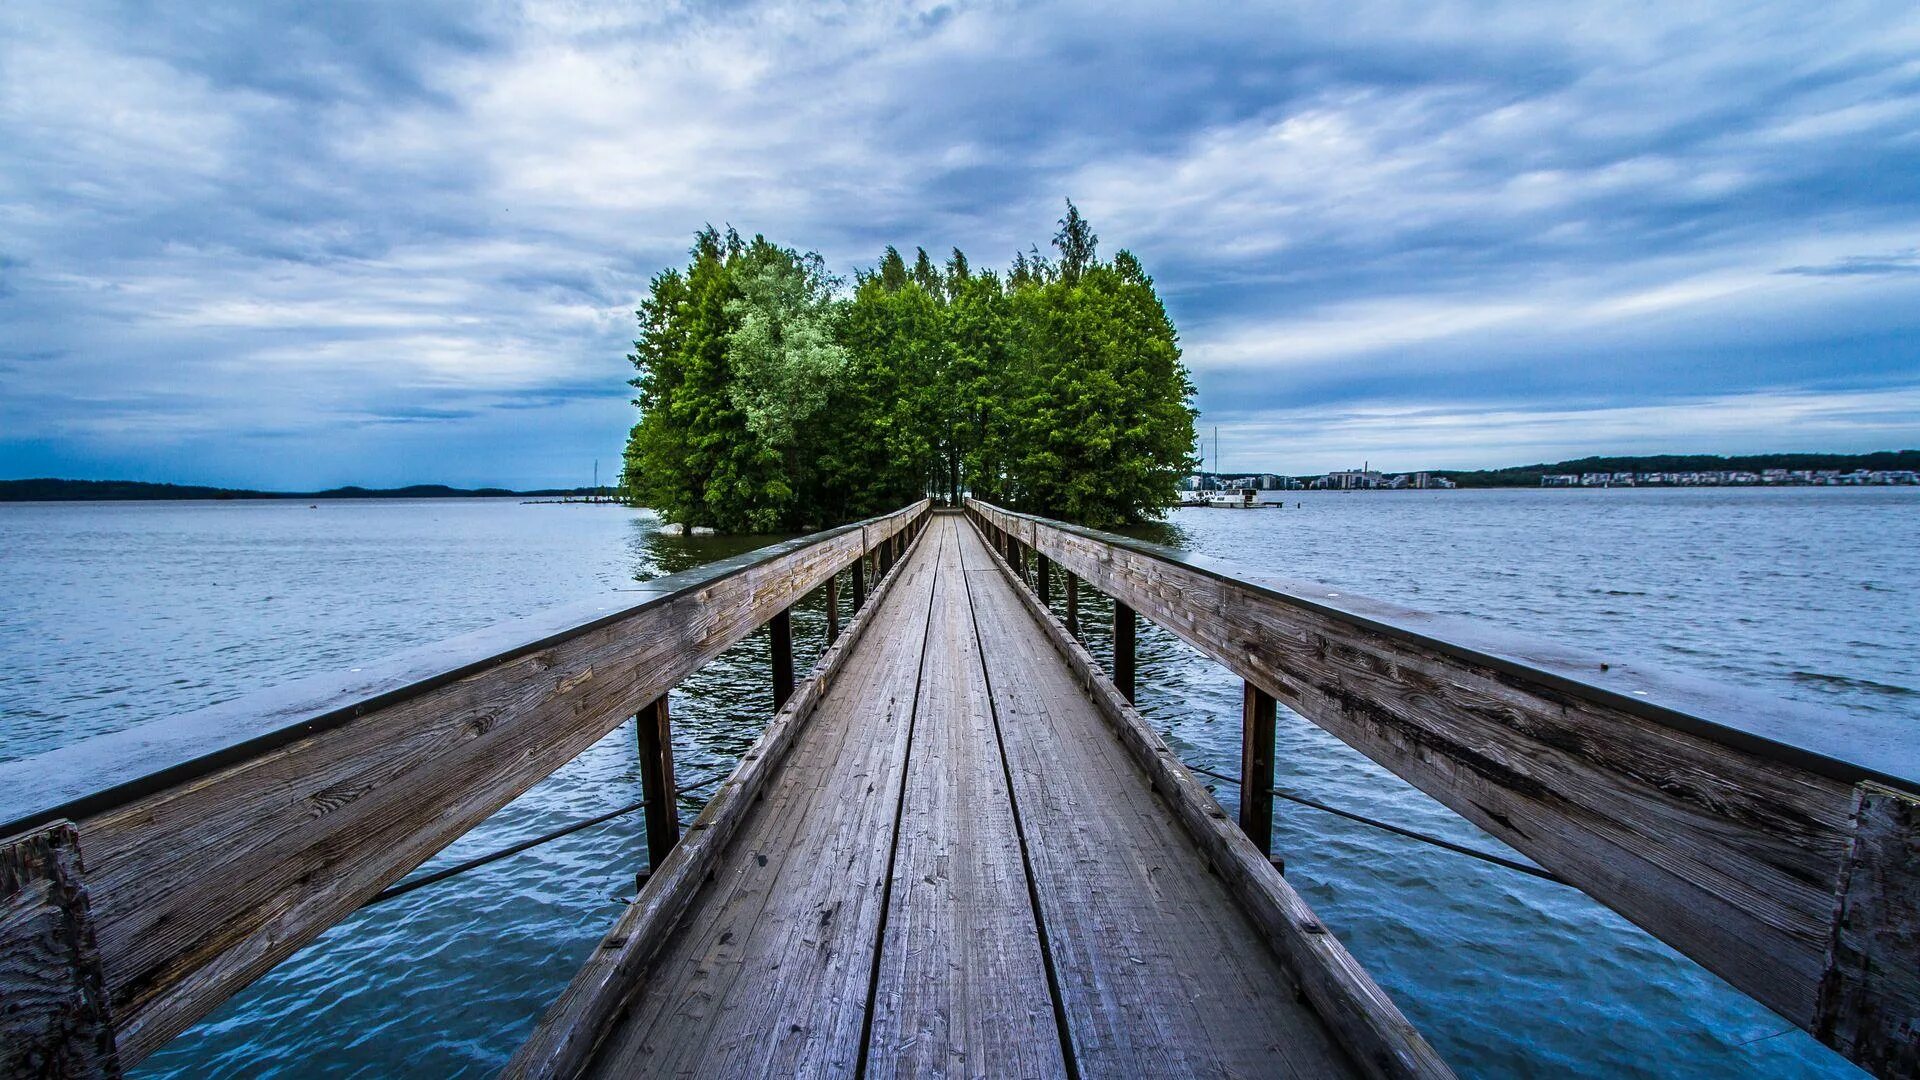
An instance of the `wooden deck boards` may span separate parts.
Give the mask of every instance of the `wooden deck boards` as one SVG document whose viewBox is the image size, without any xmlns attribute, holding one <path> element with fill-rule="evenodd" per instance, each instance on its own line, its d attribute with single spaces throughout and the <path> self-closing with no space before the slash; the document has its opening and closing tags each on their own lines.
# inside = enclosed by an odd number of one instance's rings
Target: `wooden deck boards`
<svg viewBox="0 0 1920 1080">
<path fill-rule="evenodd" d="M 868 1075 L 895 1076 L 1055 1077 L 1067 1075 L 990 702 L 989 691 L 968 603 L 960 540 L 973 530 L 953 519 L 943 519 L 926 539 L 938 543 L 939 570 L 908 771 L 888 918 L 877 976 Z"/>
<path fill-rule="evenodd" d="M 1241 911 L 1019 602 L 971 525 L 945 514 L 933 520 L 875 618 L 682 923 L 645 973 L 635 999 L 595 1054 L 596 1076 L 1067 1076 L 1173 1075 L 1222 1076 L 1347 1075 L 1353 1071 L 1250 919 Z"/>
<path fill-rule="evenodd" d="M 968 531 L 968 582 L 999 721 L 1077 1061 L 1085 1076 L 1328 1076 L 1348 1072 L 1341 1052 L 1315 1014 L 1296 1000 L 1294 982 L 1064 666 L 978 540 Z"/>
<path fill-rule="evenodd" d="M 766 795 L 691 908 L 691 914 L 649 969 L 643 988 L 594 1063 L 603 1075 L 715 1076 L 852 1075 L 857 1064 L 907 739 L 936 570 L 933 560 L 918 558 L 901 568 L 904 577 L 875 613 L 876 621 L 767 787 Z"/>
</svg>

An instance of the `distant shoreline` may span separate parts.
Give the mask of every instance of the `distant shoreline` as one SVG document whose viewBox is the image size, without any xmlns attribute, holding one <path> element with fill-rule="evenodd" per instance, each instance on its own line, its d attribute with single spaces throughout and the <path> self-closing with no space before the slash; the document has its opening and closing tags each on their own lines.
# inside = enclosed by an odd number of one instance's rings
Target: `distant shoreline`
<svg viewBox="0 0 1920 1080">
<path fill-rule="evenodd" d="M 1866 472 L 1920 471 L 1920 450 L 1906 449 L 1853 454 L 1783 453 L 1724 456 L 1714 455 L 1656 455 L 1595 457 L 1486 470 L 1464 470 L 1440 468 L 1417 470 L 1346 470 L 1327 475 L 1329 479 L 1343 473 L 1352 477 L 1402 475 L 1444 479 L 1460 488 L 1535 488 L 1543 486 L 1543 477 L 1631 474 L 1662 474 L 1753 473 L 1759 478 L 1770 472 Z M 1297 475 L 1259 472 L 1200 472 L 1192 476 L 1217 485 L 1263 487 L 1267 485 L 1241 483 L 1249 479 L 1278 482 L 1273 490 L 1301 490 L 1322 477 L 1318 474 Z M 1650 481 L 1644 486 L 1721 486 L 1717 484 L 1666 479 Z M 1810 478 L 1778 480 L 1781 484 L 1820 483 Z M 1550 483 L 1544 486 L 1582 486 Z"/>
<path fill-rule="evenodd" d="M 458 488 L 442 485 L 412 485 L 398 488 L 374 489 L 350 486 L 307 492 L 280 492 L 128 481 L 98 481 L 39 478 L 20 480 L 0 480 L 0 502 L 186 501 L 191 500 L 237 501 L 302 500 L 475 498 L 530 497 L 549 498 L 584 497 L 603 493 L 591 488 L 516 490 L 501 488 Z"/>
</svg>

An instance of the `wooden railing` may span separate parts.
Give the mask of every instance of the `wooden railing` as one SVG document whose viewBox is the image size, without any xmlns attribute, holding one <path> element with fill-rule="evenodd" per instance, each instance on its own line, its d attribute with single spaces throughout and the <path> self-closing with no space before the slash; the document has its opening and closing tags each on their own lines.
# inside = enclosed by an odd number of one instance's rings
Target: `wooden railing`
<svg viewBox="0 0 1920 1080">
<path fill-rule="evenodd" d="M 771 631 L 776 707 L 795 693 L 788 610 L 816 588 L 828 591 L 831 636 L 839 630 L 833 600 L 845 571 L 857 605 L 926 519 L 925 503 L 647 583 L 637 604 L 572 607 L 450 641 L 385 665 L 296 684 L 0 766 L 0 966 L 0 1075 L 111 1075 L 137 1061 L 636 713 L 651 855 L 658 866 L 679 837 L 665 695 L 686 676 L 764 625 Z"/>
<path fill-rule="evenodd" d="M 1291 708 L 1882 1077 L 1920 1074 L 1920 793 L 1920 741 L 1909 732 L 1560 649 L 1463 620 L 1443 619 L 1318 586 L 1271 581 L 1221 561 L 969 501 L 967 509 L 1043 598 L 1064 571 L 1068 625 L 1077 629 L 1082 581 L 1114 599 L 1112 680 L 1129 701 L 1134 697 L 1133 640 L 1137 615 L 1153 621 L 1246 681 L 1241 825 L 1264 850 L 1271 845 L 1274 701 Z"/>
</svg>

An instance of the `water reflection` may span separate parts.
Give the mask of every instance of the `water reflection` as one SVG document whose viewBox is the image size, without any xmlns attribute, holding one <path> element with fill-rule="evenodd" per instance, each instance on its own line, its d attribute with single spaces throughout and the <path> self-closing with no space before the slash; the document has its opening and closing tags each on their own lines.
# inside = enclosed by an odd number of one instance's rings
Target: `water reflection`
<svg viewBox="0 0 1920 1080">
<path fill-rule="evenodd" d="M 641 582 L 695 568 L 722 559 L 745 553 L 790 538 L 794 534 L 775 534 L 751 536 L 691 535 L 664 531 L 655 521 L 635 519 L 627 545 L 632 564 L 632 580 Z"/>
</svg>

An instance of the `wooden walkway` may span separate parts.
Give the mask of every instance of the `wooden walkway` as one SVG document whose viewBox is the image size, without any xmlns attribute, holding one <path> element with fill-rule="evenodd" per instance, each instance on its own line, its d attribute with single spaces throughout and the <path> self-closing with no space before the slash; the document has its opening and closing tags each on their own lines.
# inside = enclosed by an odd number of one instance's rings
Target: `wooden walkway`
<svg viewBox="0 0 1920 1080">
<path fill-rule="evenodd" d="M 0 765 L 0 1076 L 117 1077 L 351 912 L 439 879 L 406 874 L 635 715 L 643 801 L 530 842 L 644 809 L 649 872 L 644 885 L 506 1065 L 510 1080 L 583 1076 L 1452 1076 L 1445 1064 L 1269 861 L 1276 708 L 1283 703 L 1882 1078 L 1920 1078 L 1920 744 L 1901 726 L 1774 700 L 1172 549 L 968 500 L 963 514 L 924 501 L 355 669 L 270 689 Z M 1133 708 L 1135 626 L 1148 620 L 1243 680 L 1241 815 L 1236 826 Z M 684 834 L 677 815 L 668 693 L 728 648 L 766 632 L 776 715 Z M 843 580 L 854 616 L 805 680 L 794 679 L 791 611 L 817 593 L 833 613 Z M 1076 640 L 1076 600 L 1087 589 L 1113 599 L 1111 672 Z M 1066 589 L 1065 625 L 1043 606 L 1055 582 Z"/>
<path fill-rule="evenodd" d="M 631 1004 L 600 1045 L 590 1072 L 605 1076 L 933 1075 L 1015 1077 L 1086 1075 L 1332 1076 L 1354 1071 L 1325 1024 L 1298 996 L 1294 979 L 1200 853 L 1013 591 L 976 531 L 957 516 L 937 516 L 870 617 L 873 621 L 670 940 L 650 965 Z"/>
</svg>

